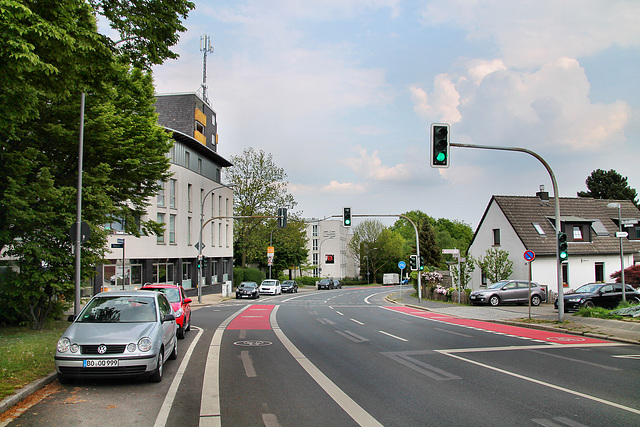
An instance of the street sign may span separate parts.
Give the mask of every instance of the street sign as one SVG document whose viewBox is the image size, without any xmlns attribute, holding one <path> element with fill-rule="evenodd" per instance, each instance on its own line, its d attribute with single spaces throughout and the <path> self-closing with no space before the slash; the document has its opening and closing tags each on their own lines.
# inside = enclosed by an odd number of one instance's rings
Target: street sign
<svg viewBox="0 0 640 427">
<path fill-rule="evenodd" d="M 111 248 L 124 248 L 124 244 L 122 243 L 113 243 L 112 245 L 111 243 Z"/>
<path fill-rule="evenodd" d="M 624 238 L 628 237 L 628 232 L 616 232 L 615 235 L 615 237 L 620 238 Z"/>
<path fill-rule="evenodd" d="M 398 264 L 398 268 L 402 270 L 406 268 L 406 263 L 404 261 L 400 261 Z"/>
<path fill-rule="evenodd" d="M 524 259 L 529 262 L 534 260 L 535 258 L 535 254 L 533 251 L 529 250 L 528 250 L 524 252 Z"/>
<path fill-rule="evenodd" d="M 81 244 L 83 244 L 90 238 L 91 234 L 90 226 L 86 222 L 82 221 L 81 224 Z M 74 242 L 76 241 L 77 227 L 77 222 L 71 225 L 69 232 L 70 241 Z"/>
<path fill-rule="evenodd" d="M 622 225 L 634 225 L 638 223 L 638 220 L 636 219 L 623 219 L 621 222 Z"/>
<path fill-rule="evenodd" d="M 461 253 L 459 249 L 442 249 L 442 254 L 451 254 L 453 255 Z"/>
<path fill-rule="evenodd" d="M 118 244 L 123 244 L 125 243 L 125 239 L 121 238 L 118 238 L 117 241 Z"/>
<path fill-rule="evenodd" d="M 205 244 L 198 242 L 194 245 L 197 250 L 203 249 L 205 248 Z"/>
</svg>

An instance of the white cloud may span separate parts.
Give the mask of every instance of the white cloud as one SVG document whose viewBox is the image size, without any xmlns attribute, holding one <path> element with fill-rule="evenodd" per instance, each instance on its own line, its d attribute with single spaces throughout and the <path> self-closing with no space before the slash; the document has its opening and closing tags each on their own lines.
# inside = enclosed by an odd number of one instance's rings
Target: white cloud
<svg viewBox="0 0 640 427">
<path fill-rule="evenodd" d="M 469 39 L 491 39 L 495 41 L 506 64 L 510 67 L 529 67 L 535 68 L 561 57 L 579 57 L 593 54 L 615 45 L 624 47 L 640 46 L 640 26 L 637 21 L 640 14 L 640 2 L 621 0 L 540 0 L 527 2 L 507 0 L 489 0 L 479 1 L 457 0 L 434 0 L 427 4 L 422 14 L 423 22 L 429 25 L 453 24 L 467 30 Z"/>
<path fill-rule="evenodd" d="M 414 111 L 420 116 L 424 118 L 433 118 L 437 121 L 448 123 L 455 123 L 461 120 L 461 116 L 458 110 L 460 102 L 460 96 L 449 76 L 445 74 L 440 74 L 435 77 L 433 93 L 430 97 L 425 90 L 414 86 L 410 88 L 411 97 L 414 103 Z"/>
<path fill-rule="evenodd" d="M 358 153 L 360 157 L 353 157 L 345 159 L 344 161 L 348 168 L 352 170 L 358 176 L 367 181 L 375 181 L 400 182 L 410 180 L 415 173 L 413 164 L 400 163 L 394 166 L 387 166 L 382 164 L 382 160 L 380 159 L 378 150 L 373 151 L 370 155 L 365 148 L 359 146 L 355 149 Z"/>
</svg>

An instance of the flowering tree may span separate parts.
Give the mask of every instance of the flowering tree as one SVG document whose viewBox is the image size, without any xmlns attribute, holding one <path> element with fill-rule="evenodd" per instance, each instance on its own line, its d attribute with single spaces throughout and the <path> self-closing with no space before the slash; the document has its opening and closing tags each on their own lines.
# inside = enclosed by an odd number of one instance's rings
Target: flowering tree
<svg viewBox="0 0 640 427">
<path fill-rule="evenodd" d="M 491 283 L 495 283 L 501 280 L 507 279 L 513 273 L 513 263 L 509 258 L 509 252 L 496 248 L 491 248 L 486 251 L 486 255 L 477 259 L 476 264 Z"/>
</svg>

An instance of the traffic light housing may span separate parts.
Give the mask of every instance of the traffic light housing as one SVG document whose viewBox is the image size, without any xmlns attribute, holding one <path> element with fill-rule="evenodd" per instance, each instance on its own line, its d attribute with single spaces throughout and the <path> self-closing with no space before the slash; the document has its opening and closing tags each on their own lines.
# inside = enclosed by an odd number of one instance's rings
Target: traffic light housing
<svg viewBox="0 0 640 427">
<path fill-rule="evenodd" d="M 349 227 L 352 225 L 351 214 L 351 209 L 350 207 L 346 207 L 344 208 L 343 209 L 343 224 L 345 227 Z"/>
<path fill-rule="evenodd" d="M 567 260 L 568 258 L 568 251 L 567 234 L 563 232 L 559 232 L 558 235 L 558 247 L 559 257 L 561 261 Z"/>
<path fill-rule="evenodd" d="M 431 156 L 430 161 L 431 167 L 438 168 L 449 168 L 450 137 L 449 134 L 449 124 L 431 124 Z"/>
<path fill-rule="evenodd" d="M 287 224 L 287 208 L 278 208 L 277 217 L 278 215 L 278 227 L 281 228 L 285 228 Z"/>
<path fill-rule="evenodd" d="M 413 271 L 417 271 L 418 269 L 418 259 L 417 255 L 411 255 L 410 258 L 410 270 Z"/>
<path fill-rule="evenodd" d="M 419 259 L 419 270 L 422 271 L 424 270 L 425 266 L 424 267 L 425 261 L 424 257 L 421 256 Z"/>
</svg>

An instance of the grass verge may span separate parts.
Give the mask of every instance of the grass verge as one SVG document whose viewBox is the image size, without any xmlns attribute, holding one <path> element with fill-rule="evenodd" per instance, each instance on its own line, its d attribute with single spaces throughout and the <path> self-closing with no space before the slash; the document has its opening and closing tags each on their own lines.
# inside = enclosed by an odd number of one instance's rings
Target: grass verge
<svg viewBox="0 0 640 427">
<path fill-rule="evenodd" d="M 69 322 L 65 320 L 51 321 L 43 330 L 34 330 L 24 327 L 12 327 L 0 328 L 0 400 L 12 394 L 17 390 L 35 380 L 43 377 L 55 370 L 54 359 L 56 344 L 64 330 L 69 326 Z"/>
</svg>

